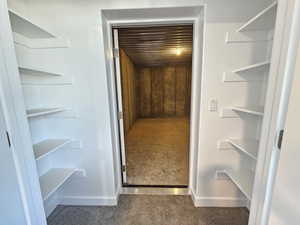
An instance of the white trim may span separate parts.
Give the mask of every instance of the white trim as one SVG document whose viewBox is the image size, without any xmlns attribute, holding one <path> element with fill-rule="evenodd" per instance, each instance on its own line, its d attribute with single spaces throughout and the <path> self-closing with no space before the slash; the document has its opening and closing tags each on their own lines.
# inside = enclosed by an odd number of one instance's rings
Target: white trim
<svg viewBox="0 0 300 225">
<path fill-rule="evenodd" d="M 189 193 L 190 195 L 195 207 L 245 207 L 249 208 L 249 200 L 245 198 L 225 197 L 205 197 L 197 196 L 193 190 L 191 189 L 190 188 Z"/>
<path fill-rule="evenodd" d="M 114 142 L 118 144 L 115 149 L 115 155 L 120 155 L 120 150 L 118 130 L 119 129 L 117 125 L 118 121 L 117 116 L 117 111 L 115 105 L 117 104 L 115 91 L 116 89 L 115 78 L 115 74 L 112 54 L 107 52 L 112 52 L 112 45 L 113 41 L 112 36 L 112 27 L 135 25 L 168 24 L 181 24 L 185 23 L 194 25 L 194 27 L 198 27 L 202 21 L 199 17 L 170 18 L 145 20 L 138 19 L 134 20 L 108 20 L 101 12 L 105 29 L 103 33 L 104 37 L 104 42 L 109 42 L 103 44 L 108 47 L 105 50 L 106 61 L 108 82 L 109 80 L 111 83 L 107 82 L 110 90 L 109 96 L 110 96 L 111 107 L 114 108 L 112 113 L 113 117 L 111 122 L 113 127 L 117 128 L 114 137 Z M 198 109 L 203 111 L 202 107 L 199 107 L 199 92 L 203 97 L 203 87 L 202 89 L 203 82 L 201 82 L 201 86 L 194 81 L 199 81 L 198 77 L 198 69 L 199 63 L 193 63 L 192 74 L 192 82 L 191 105 L 191 119 L 190 124 L 191 134 L 194 134 L 195 130 L 200 130 L 199 123 L 199 119 L 196 114 Z M 197 155 L 199 155 L 194 153 L 198 150 L 198 137 L 194 137 L 190 136 L 189 173 L 189 183 L 188 187 L 192 189 L 194 182 L 194 175 L 197 171 L 197 165 L 193 165 L 193 158 Z M 201 53 L 203 58 L 204 51 L 200 52 L 198 48 L 199 45 L 197 37 L 200 35 L 194 35 L 193 46 L 193 62 L 197 62 Z M 119 178 L 118 182 L 119 182 L 118 186 L 122 186 L 121 176 L 121 172 L 119 168 L 115 175 Z M 199 5 L 196 7 L 202 7 L 205 12 L 206 9 L 206 5 Z M 116 162 L 121 165 L 120 157 L 118 157 L 119 162 Z M 201 105 L 203 102 L 203 98 L 201 98 Z M 173 8 L 165 8 L 167 10 Z M 203 65 L 203 59 L 202 61 L 202 67 Z M 201 76 L 201 80 L 204 78 Z"/>
<path fill-rule="evenodd" d="M 110 108 L 110 115 L 112 116 L 110 121 L 111 125 L 111 131 L 113 148 L 114 170 L 115 174 L 114 182 L 116 182 L 115 186 L 117 193 L 121 193 L 122 184 L 121 163 L 120 151 L 119 134 L 119 129 L 117 121 L 118 121 L 118 109 L 116 101 L 117 97 L 115 90 L 116 90 L 115 78 L 113 77 L 114 71 L 114 61 L 112 53 L 113 49 L 112 34 L 112 29 L 110 29 L 110 25 L 107 20 L 100 10 L 100 16 L 102 20 L 103 46 L 105 58 L 106 70 L 107 81 L 108 87 L 108 93 L 109 97 L 108 101 L 112 101 L 113 104 L 109 104 Z"/>
<path fill-rule="evenodd" d="M 195 207 L 247 207 L 249 202 L 247 199 L 243 198 L 224 197 L 199 197 L 193 196 L 192 198 L 194 202 Z"/>
<path fill-rule="evenodd" d="M 112 206 L 117 205 L 118 201 L 118 195 L 114 196 L 64 196 L 60 198 L 60 204 L 65 205 L 72 205 L 91 206 Z"/>
<path fill-rule="evenodd" d="M 202 51 L 202 63 L 201 67 L 202 67 L 200 84 L 201 82 L 200 93 L 200 103 L 199 108 L 200 108 L 198 121 L 198 135 L 193 138 L 196 139 L 190 142 L 195 144 L 194 145 L 194 146 L 190 145 L 190 148 L 198 148 L 195 150 L 190 152 L 190 160 L 191 158 L 192 157 L 197 158 L 197 164 L 193 166 L 197 177 L 199 177 L 198 171 L 201 171 L 200 166 L 201 166 L 199 162 L 200 157 L 199 150 L 200 152 L 199 147 L 201 143 L 200 133 L 204 133 L 206 132 L 201 132 L 203 128 L 204 121 L 203 120 L 203 116 L 202 116 L 205 112 L 205 107 L 200 107 L 201 106 L 205 105 L 204 98 L 203 99 L 204 93 L 204 86 L 207 82 L 205 81 L 206 77 L 203 72 L 203 71 L 205 67 L 205 63 L 206 57 L 205 58 L 206 46 L 206 32 L 208 22 L 207 21 L 207 6 L 206 4 L 202 6 L 204 7 L 203 11 L 203 37 L 202 44 L 203 42 Z M 199 186 L 202 185 L 199 183 L 199 179 L 194 180 L 193 176 L 191 181 L 190 179 L 190 182 L 189 187 L 191 191 L 195 185 L 196 189 L 197 190 L 192 190 L 198 193 Z M 197 76 L 197 74 L 193 74 L 193 76 Z M 196 154 L 191 155 L 193 154 L 192 153 L 198 153 Z M 195 64 L 199 64 L 197 63 L 192 63 Z M 193 110 L 197 110 L 197 107 L 196 109 Z M 196 88 L 198 88 L 197 85 Z"/>
</svg>

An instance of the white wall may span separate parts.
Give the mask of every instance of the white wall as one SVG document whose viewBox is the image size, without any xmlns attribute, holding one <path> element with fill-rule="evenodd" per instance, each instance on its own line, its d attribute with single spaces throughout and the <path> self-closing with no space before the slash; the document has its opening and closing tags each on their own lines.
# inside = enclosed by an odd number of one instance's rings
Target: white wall
<svg viewBox="0 0 300 225">
<path fill-rule="evenodd" d="M 245 129 L 242 121 L 238 119 L 230 120 L 221 119 L 218 113 L 208 111 L 208 100 L 216 97 L 219 101 L 219 110 L 224 106 L 247 103 L 250 95 L 256 95 L 251 92 L 252 87 L 246 86 L 240 87 L 222 84 L 222 73 L 263 59 L 267 56 L 258 53 L 264 52 L 264 45 L 259 43 L 255 46 L 238 44 L 231 46 L 225 44 L 225 33 L 236 29 L 240 23 L 244 21 L 265 6 L 268 1 L 228 0 L 224 1 L 212 0 L 163 1 L 135 0 L 88 1 L 54 0 L 50 1 L 30 0 L 29 5 L 30 15 L 41 24 L 58 34 L 68 37 L 72 44 L 65 58 L 68 73 L 75 77 L 76 99 L 80 122 L 79 126 L 83 148 L 81 152 L 76 152 L 76 157 L 72 157 L 74 163 L 86 169 L 87 177 L 74 179 L 70 181 L 64 190 L 64 194 L 70 202 L 81 203 L 89 201 L 94 203 L 114 200 L 117 190 L 116 178 L 114 177 L 113 150 L 108 90 L 102 35 L 100 9 L 139 8 L 169 6 L 190 6 L 202 4 L 207 4 L 207 11 L 205 15 L 203 82 L 203 113 L 201 117 L 201 127 L 200 131 L 196 193 L 200 204 L 211 200 L 220 199 L 229 202 L 233 199 L 240 198 L 240 194 L 234 186 L 226 180 L 215 180 L 215 171 L 219 168 L 233 164 L 239 156 L 234 152 L 220 152 L 217 148 L 217 141 L 231 135 L 240 135 Z M 20 6 L 15 10 L 23 10 Z M 17 4 L 11 4 L 12 8 Z M 251 126 L 251 130 L 256 128 Z"/>
</svg>

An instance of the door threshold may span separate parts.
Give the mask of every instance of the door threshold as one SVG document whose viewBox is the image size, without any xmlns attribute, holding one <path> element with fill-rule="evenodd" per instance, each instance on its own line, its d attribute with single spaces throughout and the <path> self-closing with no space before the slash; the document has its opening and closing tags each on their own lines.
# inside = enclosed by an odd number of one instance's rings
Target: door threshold
<svg viewBox="0 0 300 225">
<path fill-rule="evenodd" d="M 187 188 L 180 188 L 172 187 L 168 188 L 160 187 L 123 187 L 121 191 L 121 194 L 125 194 L 144 195 L 189 195 L 189 189 Z"/>
</svg>

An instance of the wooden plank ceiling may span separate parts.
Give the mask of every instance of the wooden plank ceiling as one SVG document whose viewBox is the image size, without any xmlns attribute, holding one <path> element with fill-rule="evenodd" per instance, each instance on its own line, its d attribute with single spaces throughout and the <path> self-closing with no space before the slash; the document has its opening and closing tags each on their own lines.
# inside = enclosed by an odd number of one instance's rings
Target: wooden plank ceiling
<svg viewBox="0 0 300 225">
<path fill-rule="evenodd" d="M 192 25 L 178 25 L 176 26 L 164 26 L 142 27 L 119 28 L 119 42 L 120 48 L 124 49 L 128 56 L 133 60 L 135 64 L 143 66 L 156 66 L 168 64 L 174 64 L 191 62 L 192 58 L 192 49 L 193 29 Z"/>
</svg>

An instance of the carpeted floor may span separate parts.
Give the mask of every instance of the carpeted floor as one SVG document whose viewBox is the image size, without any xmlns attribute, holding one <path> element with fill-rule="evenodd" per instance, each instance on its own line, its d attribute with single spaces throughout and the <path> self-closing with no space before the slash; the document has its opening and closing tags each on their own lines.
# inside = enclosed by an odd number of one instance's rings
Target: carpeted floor
<svg viewBox="0 0 300 225">
<path fill-rule="evenodd" d="M 150 185 L 188 185 L 188 156 L 189 134 L 189 122 L 188 118 L 156 118 L 154 119 L 138 119 L 133 126 L 126 137 L 126 150 L 127 172 L 127 184 Z"/>
<path fill-rule="evenodd" d="M 60 206 L 48 217 L 48 225 L 247 225 L 248 221 L 248 211 L 244 208 L 195 208 L 189 196 L 175 196 L 131 195 L 121 195 L 119 201 L 119 205 L 115 207 L 90 207 L 68 206 Z"/>
</svg>

